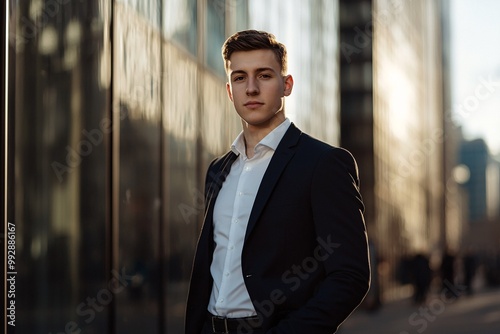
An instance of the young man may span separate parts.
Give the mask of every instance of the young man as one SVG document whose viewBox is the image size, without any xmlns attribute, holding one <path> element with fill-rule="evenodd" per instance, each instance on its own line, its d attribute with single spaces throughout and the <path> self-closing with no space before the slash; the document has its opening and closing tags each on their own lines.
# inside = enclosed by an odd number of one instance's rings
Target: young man
<svg viewBox="0 0 500 334">
<path fill-rule="evenodd" d="M 292 93 L 293 79 L 287 72 L 287 58 L 285 46 L 277 41 L 273 35 L 260 31 L 250 30 L 236 33 L 225 42 L 222 51 L 228 77 L 227 92 L 242 122 L 243 130 L 235 140 L 227 154 L 211 163 L 207 174 L 205 218 L 195 257 L 188 300 L 185 326 L 187 334 L 213 333 L 332 334 L 360 303 L 368 290 L 370 274 L 365 226 L 362 212 L 364 208 L 359 191 L 357 165 L 350 153 L 317 140 L 303 133 L 284 116 L 284 97 Z"/>
</svg>

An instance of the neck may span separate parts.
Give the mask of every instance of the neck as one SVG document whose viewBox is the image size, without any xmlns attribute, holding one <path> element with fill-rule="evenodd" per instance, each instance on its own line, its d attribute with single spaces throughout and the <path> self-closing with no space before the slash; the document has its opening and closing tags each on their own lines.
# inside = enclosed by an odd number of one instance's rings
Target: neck
<svg viewBox="0 0 500 334">
<path fill-rule="evenodd" d="M 242 121 L 244 139 L 245 139 L 246 154 L 248 158 L 252 158 L 254 154 L 254 150 L 256 145 L 266 136 L 273 130 L 281 124 L 285 120 L 285 116 L 283 112 L 279 112 L 267 122 L 264 124 L 253 125 L 248 123 L 243 120 Z"/>
</svg>

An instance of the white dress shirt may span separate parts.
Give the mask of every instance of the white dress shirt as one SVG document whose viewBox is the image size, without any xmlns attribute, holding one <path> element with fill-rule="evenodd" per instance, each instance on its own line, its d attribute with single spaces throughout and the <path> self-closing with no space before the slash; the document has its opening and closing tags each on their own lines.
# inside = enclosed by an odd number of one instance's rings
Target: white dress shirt
<svg viewBox="0 0 500 334">
<path fill-rule="evenodd" d="M 241 267 L 241 255 L 249 217 L 263 176 L 278 145 L 291 123 L 287 117 L 284 122 L 274 129 L 255 146 L 254 156 L 248 160 L 246 153 L 243 132 L 239 134 L 231 146 L 231 150 L 239 155 L 233 164 L 229 173 L 219 193 L 215 203 L 213 216 L 214 228 L 214 240 L 216 245 L 211 266 L 211 272 L 214 282 L 208 307 L 208 311 L 212 314 L 231 318 L 247 317 L 257 315 L 245 285 Z"/>
</svg>

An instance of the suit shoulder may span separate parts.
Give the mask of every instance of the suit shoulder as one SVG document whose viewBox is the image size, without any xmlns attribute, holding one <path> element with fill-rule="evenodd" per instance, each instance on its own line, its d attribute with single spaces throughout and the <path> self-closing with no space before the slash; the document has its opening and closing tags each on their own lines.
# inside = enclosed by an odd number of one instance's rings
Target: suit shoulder
<svg viewBox="0 0 500 334">
<path fill-rule="evenodd" d="M 332 145 L 311 136 L 305 133 L 302 133 L 302 137 L 303 144 L 306 149 L 311 149 L 317 151 L 320 155 L 326 154 L 330 154 L 337 157 L 339 159 L 346 162 L 351 162 L 355 160 L 353 156 L 347 149 L 337 146 Z"/>
<path fill-rule="evenodd" d="M 347 149 L 340 147 L 331 145 L 308 135 L 303 133 L 302 136 L 302 148 L 308 160 L 322 162 L 320 165 L 325 166 L 343 166 L 351 175 L 358 176 L 359 172 L 357 163 L 354 157 Z"/>
</svg>

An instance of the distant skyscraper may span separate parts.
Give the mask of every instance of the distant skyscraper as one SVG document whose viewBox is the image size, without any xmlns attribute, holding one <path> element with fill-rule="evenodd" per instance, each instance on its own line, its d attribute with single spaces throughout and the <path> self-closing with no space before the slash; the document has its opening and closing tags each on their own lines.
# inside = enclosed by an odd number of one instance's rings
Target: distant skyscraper
<svg viewBox="0 0 500 334">
<path fill-rule="evenodd" d="M 470 176 L 468 181 L 463 184 L 464 187 L 468 194 L 469 210 L 469 214 L 468 219 L 471 224 L 487 218 L 487 172 L 489 153 L 487 145 L 483 139 L 477 139 L 475 140 L 462 142 L 459 152 L 459 162 L 469 168 Z"/>
</svg>

